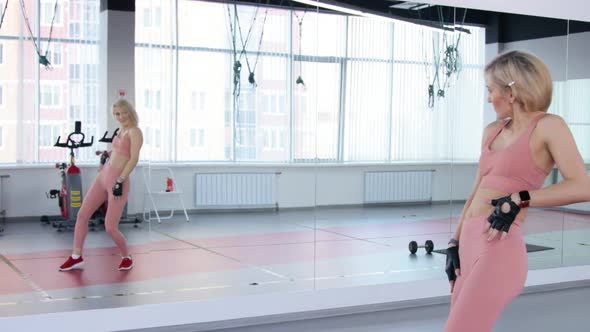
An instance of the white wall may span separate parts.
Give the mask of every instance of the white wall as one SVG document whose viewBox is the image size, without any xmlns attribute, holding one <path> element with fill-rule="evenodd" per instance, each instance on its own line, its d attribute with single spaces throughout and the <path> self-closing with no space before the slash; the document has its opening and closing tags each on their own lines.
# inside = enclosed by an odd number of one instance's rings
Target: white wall
<svg viewBox="0 0 590 332">
<path fill-rule="evenodd" d="M 543 60 L 548 67 L 554 81 L 565 81 L 567 78 L 567 68 L 568 40 L 567 36 L 559 36 L 557 37 L 539 38 L 537 39 L 513 42 L 501 44 L 502 45 L 500 51 L 503 52 L 513 50 L 525 50 L 533 53 Z"/>
<path fill-rule="evenodd" d="M 567 42 L 568 48 L 568 71 L 567 75 L 568 79 L 586 79 L 590 78 L 590 67 L 587 59 L 590 46 L 590 32 L 570 34 Z"/>
<path fill-rule="evenodd" d="M 478 167 L 474 164 L 442 164 L 418 166 L 409 165 L 371 166 L 329 166 L 325 165 L 307 166 L 234 166 L 217 165 L 207 166 L 192 166 L 182 165 L 172 166 L 177 179 L 176 183 L 184 193 L 183 198 L 188 209 L 195 209 L 195 172 L 266 172 L 281 172 L 278 184 L 279 208 L 295 208 L 319 206 L 356 205 L 363 204 L 364 172 L 386 170 L 411 170 L 418 169 L 435 170 L 433 178 L 433 201 L 465 200 L 471 191 Z M 59 215 L 57 200 L 48 199 L 45 194 L 51 189 L 58 189 L 60 184 L 57 169 L 38 166 L 22 168 L 1 168 L 0 174 L 8 174 L 10 177 L 4 181 L 2 198 L 7 217 L 35 217 L 43 215 Z M 148 165 L 139 165 L 130 178 L 132 185 L 128 209 L 128 213 L 138 213 L 143 211 L 142 203 L 145 191 L 142 175 L 142 168 Z M 82 165 L 83 190 L 86 191 L 96 174 L 96 167 Z M 165 179 L 162 177 L 162 189 L 165 185 Z"/>
</svg>

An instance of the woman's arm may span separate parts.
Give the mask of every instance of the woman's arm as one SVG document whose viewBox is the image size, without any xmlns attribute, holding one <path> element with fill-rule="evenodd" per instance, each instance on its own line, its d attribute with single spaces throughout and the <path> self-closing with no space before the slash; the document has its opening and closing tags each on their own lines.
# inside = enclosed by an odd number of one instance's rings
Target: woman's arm
<svg viewBox="0 0 590 332">
<path fill-rule="evenodd" d="M 460 216 L 458 225 L 452 237 L 452 239 L 459 241 L 460 236 L 462 227 L 466 212 L 468 211 L 477 190 L 481 181 L 481 177 L 479 173 L 479 171 L 472 190 L 472 191 L 465 204 L 464 205 L 462 212 Z"/>
<path fill-rule="evenodd" d="M 461 215 L 459 219 L 459 223 L 452 238 L 458 241 L 460 236 L 463 222 L 464 221 L 466 212 L 468 211 L 476 192 L 477 192 L 482 177 L 478 170 L 477 176 L 474 182 L 474 185 L 470 195 L 467 200 L 463 208 Z M 487 143 L 491 136 L 498 128 L 502 121 L 495 121 L 486 127 L 482 136 L 481 151 L 483 151 Z"/>
<path fill-rule="evenodd" d="M 545 206 L 557 206 L 570 204 L 581 202 L 590 201 L 590 180 L 583 160 L 579 152 L 572 134 L 569 128 L 563 119 L 556 115 L 546 116 L 546 121 L 540 121 L 537 129 L 541 129 L 541 134 L 546 144 L 548 150 L 563 178 L 563 180 L 558 183 L 538 190 L 530 191 L 530 206 L 542 207 Z M 517 192 L 511 196 L 518 196 Z M 520 203 L 520 197 L 516 200 Z"/>
<path fill-rule="evenodd" d="M 120 175 L 123 179 L 127 178 L 127 177 L 133 170 L 138 163 L 140 151 L 143 143 L 143 136 L 141 130 L 137 127 L 130 129 L 128 134 L 130 137 L 130 158 L 126 163 Z"/>
</svg>

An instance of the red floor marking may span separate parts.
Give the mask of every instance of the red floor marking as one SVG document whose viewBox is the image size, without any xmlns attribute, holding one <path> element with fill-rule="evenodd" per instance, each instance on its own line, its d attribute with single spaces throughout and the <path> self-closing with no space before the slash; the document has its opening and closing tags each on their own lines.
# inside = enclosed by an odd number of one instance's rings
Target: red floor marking
<svg viewBox="0 0 590 332">
<path fill-rule="evenodd" d="M 155 252 L 133 256 L 134 260 L 134 268 L 129 271 L 118 271 L 117 268 L 121 257 L 113 256 L 101 256 L 85 257 L 86 265 L 84 269 L 65 272 L 58 271 L 58 267 L 65 260 L 60 258 L 53 258 L 34 260 L 21 260 L 13 262 L 18 269 L 29 276 L 35 283 L 45 290 L 82 287 L 96 285 L 142 281 L 156 278 L 177 276 L 202 272 L 208 272 L 241 269 L 244 265 L 202 250 L 187 250 Z M 1 294 L 14 293 L 10 290 Z"/>
<path fill-rule="evenodd" d="M 525 235 L 552 232 L 561 232 L 563 229 L 568 231 L 575 230 L 590 229 L 590 215 L 573 214 L 556 211 L 535 211 L 530 213 L 529 213 L 523 225 Z"/>
<path fill-rule="evenodd" d="M 442 219 L 438 219 L 392 223 L 375 224 L 357 227 L 331 227 L 323 228 L 326 230 L 359 238 L 367 239 L 368 238 L 379 238 L 394 237 L 414 235 L 450 232 L 456 228 L 454 223 L 451 229 L 449 217 Z"/>
<path fill-rule="evenodd" d="M 406 221 L 394 223 L 386 223 L 357 226 L 327 227 L 321 228 L 324 230 L 362 239 L 396 237 L 406 236 L 429 237 L 421 234 L 447 233 L 454 231 L 458 221 L 456 217 L 451 218 L 430 219 L 415 221 Z M 571 230 L 590 229 L 590 216 L 551 211 L 530 212 L 525 220 L 524 225 L 525 235 L 550 232 L 559 232 L 563 230 Z"/>
<path fill-rule="evenodd" d="M 273 233 L 262 233 L 204 238 L 191 238 L 186 240 L 190 242 L 207 248 L 261 245 L 287 244 L 320 241 L 349 240 L 351 239 L 348 237 L 318 230 L 319 231 L 308 230 L 310 231 L 279 232 Z"/>
<path fill-rule="evenodd" d="M 449 239 L 449 234 L 445 233 L 443 234 L 421 235 L 412 235 L 400 238 L 382 239 L 377 240 L 390 246 L 392 250 L 403 250 L 410 254 L 409 249 L 409 241 L 416 241 L 420 245 L 424 245 L 426 240 L 431 240 L 434 244 L 434 250 L 445 249 L 447 248 L 447 243 Z M 415 255 L 419 255 L 426 254 L 425 250 L 421 247 Z"/>
<path fill-rule="evenodd" d="M 217 248 L 214 250 L 231 257 L 237 258 L 250 264 L 259 265 L 284 264 L 300 262 L 304 261 L 313 262 L 314 258 L 320 260 L 338 258 L 351 258 L 378 252 L 392 251 L 390 247 L 383 245 L 354 240 L 342 241 L 292 244 L 269 246 L 237 247 Z"/>
<path fill-rule="evenodd" d="M 31 292 L 35 290 L 4 262 L 0 262 L 0 277 L 1 275 L 0 284 L 0 294 L 7 294 L 16 293 Z"/>
<path fill-rule="evenodd" d="M 154 251 L 190 249 L 195 247 L 180 241 L 172 240 L 167 241 L 161 241 L 140 245 L 128 246 L 132 254 L 143 253 L 148 253 Z M 10 260 L 17 260 L 34 259 L 47 258 L 66 257 L 72 253 L 72 249 L 67 249 L 63 250 L 53 250 L 13 254 L 7 254 L 4 256 Z M 84 256 L 119 255 L 119 250 L 115 247 L 102 247 L 100 248 L 88 248 L 84 250 Z"/>
<path fill-rule="evenodd" d="M 182 250 L 185 249 L 194 249 L 194 246 L 190 244 L 180 241 L 175 240 L 171 241 L 159 241 L 150 243 L 144 246 L 131 246 L 131 250 L 138 252 L 143 252 L 140 250 L 147 250 L 151 252 L 158 251 Z"/>
</svg>

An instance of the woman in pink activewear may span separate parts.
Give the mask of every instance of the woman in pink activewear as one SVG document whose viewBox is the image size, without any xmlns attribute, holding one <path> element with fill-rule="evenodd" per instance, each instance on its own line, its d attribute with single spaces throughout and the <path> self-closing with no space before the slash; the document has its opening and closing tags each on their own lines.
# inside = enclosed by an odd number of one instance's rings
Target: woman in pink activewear
<svg viewBox="0 0 590 332">
<path fill-rule="evenodd" d="M 506 305 L 523 291 L 528 269 L 526 248 L 521 228 L 529 207 L 557 206 L 590 200 L 590 180 L 572 134 L 564 120 L 559 116 L 547 113 L 552 98 L 552 80 L 548 69 L 542 61 L 532 54 L 520 51 L 512 51 L 496 56 L 484 69 L 489 102 L 493 105 L 498 120 L 488 125 L 484 130 L 479 168 L 474 188 L 465 205 L 456 231 L 449 242 L 446 271 L 449 278 L 452 296 L 449 317 L 444 328 L 444 332 L 485 332 L 490 331 Z M 556 164 L 564 180 L 541 189 L 545 179 Z"/>
<path fill-rule="evenodd" d="M 88 231 L 88 222 L 92 215 L 104 202 L 109 201 L 105 218 L 105 230 L 109 234 L 120 251 L 122 258 L 118 270 L 130 270 L 133 266 L 133 262 L 129 253 L 125 237 L 120 231 L 118 227 L 121 215 L 128 198 L 130 186 L 129 175 L 138 163 L 140 150 L 143 143 L 142 133 L 138 126 L 138 117 L 134 107 L 126 100 L 120 99 L 112 105 L 112 114 L 120 125 L 119 130 L 112 142 L 112 149 L 110 157 L 103 167 L 89 189 L 78 212 L 75 226 L 73 254 L 59 267 L 60 271 L 66 271 L 83 268 L 85 263 L 82 254 L 84 241 Z"/>
</svg>

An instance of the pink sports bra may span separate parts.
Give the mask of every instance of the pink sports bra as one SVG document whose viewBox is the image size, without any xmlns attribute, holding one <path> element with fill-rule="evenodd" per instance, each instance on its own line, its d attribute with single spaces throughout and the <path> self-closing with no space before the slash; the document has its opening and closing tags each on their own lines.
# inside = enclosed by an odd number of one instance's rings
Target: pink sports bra
<svg viewBox="0 0 590 332">
<path fill-rule="evenodd" d="M 120 138 L 120 134 L 117 134 L 114 138 L 112 142 L 112 151 L 113 151 L 120 155 L 125 156 L 130 159 L 130 144 L 131 146 L 130 138 L 129 134 L 127 134 L 122 138 Z"/>
<path fill-rule="evenodd" d="M 532 190 L 539 189 L 543 184 L 548 173 L 538 167 L 535 163 L 532 156 L 529 145 L 530 137 L 538 122 L 546 113 L 534 118 L 531 122 L 529 126 L 517 140 L 508 146 L 497 150 L 491 150 L 492 143 L 499 134 L 510 122 L 510 120 L 506 121 L 502 127 L 487 141 L 484 147 L 480 158 L 478 171 L 482 178 L 480 185 L 483 188 L 488 188 L 509 193 L 513 193 L 523 190 Z"/>
</svg>

